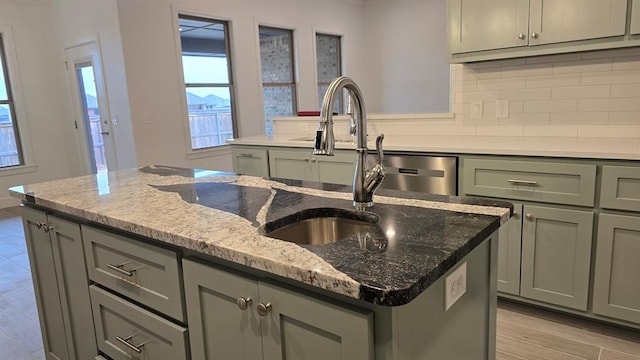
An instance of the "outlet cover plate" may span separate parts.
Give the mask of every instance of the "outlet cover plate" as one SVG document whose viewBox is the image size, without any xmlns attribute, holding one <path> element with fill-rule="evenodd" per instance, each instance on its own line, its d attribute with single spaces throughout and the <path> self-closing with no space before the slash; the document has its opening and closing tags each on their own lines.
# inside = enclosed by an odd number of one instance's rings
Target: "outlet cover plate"
<svg viewBox="0 0 640 360">
<path fill-rule="evenodd" d="M 509 100 L 496 100 L 496 118 L 501 119 L 508 119 L 509 117 Z"/>
<path fill-rule="evenodd" d="M 445 278 L 445 311 L 449 310 L 466 292 L 467 265 L 466 260 L 456 269 Z"/>
</svg>

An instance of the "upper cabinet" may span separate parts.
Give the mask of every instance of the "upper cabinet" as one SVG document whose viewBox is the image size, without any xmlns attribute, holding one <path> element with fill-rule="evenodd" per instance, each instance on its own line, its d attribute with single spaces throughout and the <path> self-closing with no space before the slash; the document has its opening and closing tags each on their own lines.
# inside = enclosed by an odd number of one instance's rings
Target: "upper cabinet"
<svg viewBox="0 0 640 360">
<path fill-rule="evenodd" d="M 630 33 L 632 35 L 640 35 L 640 0 L 632 0 L 631 20 Z"/>
<path fill-rule="evenodd" d="M 449 37 L 450 51 L 453 62 L 484 60 L 589 50 L 632 45 L 628 42 L 621 45 L 620 40 L 625 40 L 628 4 L 628 0 L 565 0 L 561 1 L 541 0 L 448 0 Z M 635 17 L 632 21 L 632 27 L 636 32 L 640 31 L 638 16 L 639 10 L 637 5 L 633 10 Z M 634 4 L 640 4 L 640 0 L 634 0 Z"/>
</svg>

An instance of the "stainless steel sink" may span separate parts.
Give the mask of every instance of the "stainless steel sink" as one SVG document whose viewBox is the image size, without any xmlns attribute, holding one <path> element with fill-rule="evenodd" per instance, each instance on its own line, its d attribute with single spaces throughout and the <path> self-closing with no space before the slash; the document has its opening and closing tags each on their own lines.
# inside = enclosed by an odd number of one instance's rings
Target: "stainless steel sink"
<svg viewBox="0 0 640 360">
<path fill-rule="evenodd" d="M 262 230 L 264 235 L 270 237 L 299 244 L 308 244 L 315 245 L 332 243 L 359 234 L 365 234 L 373 231 L 378 218 L 376 214 L 339 209 L 310 209 L 286 217 L 266 225 Z"/>
</svg>

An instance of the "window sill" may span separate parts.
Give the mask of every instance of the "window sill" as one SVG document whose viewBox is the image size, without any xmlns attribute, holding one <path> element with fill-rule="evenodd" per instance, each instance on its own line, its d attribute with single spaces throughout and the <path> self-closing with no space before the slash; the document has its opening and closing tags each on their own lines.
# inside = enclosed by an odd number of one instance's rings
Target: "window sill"
<svg viewBox="0 0 640 360">
<path fill-rule="evenodd" d="M 204 158 L 208 157 L 230 155 L 231 153 L 231 149 L 230 145 L 222 145 L 214 147 L 198 150 L 192 150 L 186 153 L 186 157 L 188 160 L 192 160 Z"/>
<path fill-rule="evenodd" d="M 22 174 L 35 172 L 37 170 L 37 166 L 35 165 L 20 165 L 22 166 L 17 166 L 4 168 L 0 168 L 0 177 L 10 176 Z"/>
</svg>

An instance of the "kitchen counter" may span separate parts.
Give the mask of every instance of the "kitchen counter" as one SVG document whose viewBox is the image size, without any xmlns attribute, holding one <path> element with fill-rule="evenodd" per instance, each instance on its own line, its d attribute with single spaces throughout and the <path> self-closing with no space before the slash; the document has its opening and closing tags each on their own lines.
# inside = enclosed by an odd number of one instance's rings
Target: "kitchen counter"
<svg viewBox="0 0 640 360">
<path fill-rule="evenodd" d="M 442 153 L 492 155 L 537 156 L 550 157 L 583 158 L 633 160 L 640 160 L 640 138 L 610 138 L 544 137 L 503 136 L 455 136 L 445 135 L 441 136 L 423 135 L 414 136 L 385 134 L 384 145 L 384 151 Z M 304 147 L 313 148 L 313 142 L 309 140 L 314 136 L 311 132 L 308 136 L 292 135 L 266 136 L 262 135 L 235 139 L 228 142 L 237 145 Z M 350 137 L 337 137 L 336 149 L 353 149 L 356 147 Z M 371 150 L 375 148 L 375 144 L 371 141 L 368 146 Z"/>
<path fill-rule="evenodd" d="M 10 194 L 28 204 L 32 204 L 99 224 L 301 282 L 339 294 L 377 304 L 393 306 L 410 302 L 507 221 L 512 210 L 511 204 L 471 198 L 381 191 L 374 198 L 376 204 L 372 210 L 380 219 L 369 241 L 359 241 L 353 236 L 335 243 L 326 245 L 299 245 L 261 235 L 260 228 L 286 216 L 311 208 L 335 208 L 351 210 L 352 196 L 350 187 L 285 180 L 274 180 L 210 171 L 157 166 L 139 168 L 10 188 Z"/>
</svg>

